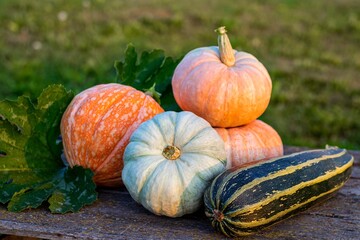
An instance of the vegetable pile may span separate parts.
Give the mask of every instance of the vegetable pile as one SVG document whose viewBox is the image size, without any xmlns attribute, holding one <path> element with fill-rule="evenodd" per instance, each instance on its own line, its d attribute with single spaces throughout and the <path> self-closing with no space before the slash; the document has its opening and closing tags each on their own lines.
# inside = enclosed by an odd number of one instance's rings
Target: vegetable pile
<svg viewBox="0 0 360 240">
<path fill-rule="evenodd" d="M 196 48 L 178 60 L 168 57 L 160 50 L 143 52 L 139 57 L 133 45 L 128 45 L 123 60 L 115 62 L 118 82 L 94 86 L 75 95 L 58 84 L 47 87 L 35 102 L 23 96 L 16 101 L 4 100 L 0 103 L 0 201 L 8 206 L 8 211 L 19 211 L 40 206 L 46 200 L 52 213 L 76 212 L 86 205 L 94 202 L 97 197 L 96 186 L 117 187 L 124 185 L 133 199 L 155 214 L 171 217 L 178 217 L 198 211 L 205 205 L 205 212 L 214 227 L 228 236 L 245 235 L 272 224 L 312 205 L 340 188 L 350 176 L 353 159 L 344 149 L 331 148 L 283 156 L 283 144 L 276 130 L 258 118 L 264 113 L 270 101 L 272 86 L 270 77 L 264 65 L 251 54 L 233 50 L 224 27 L 219 27 L 218 46 Z"/>
</svg>

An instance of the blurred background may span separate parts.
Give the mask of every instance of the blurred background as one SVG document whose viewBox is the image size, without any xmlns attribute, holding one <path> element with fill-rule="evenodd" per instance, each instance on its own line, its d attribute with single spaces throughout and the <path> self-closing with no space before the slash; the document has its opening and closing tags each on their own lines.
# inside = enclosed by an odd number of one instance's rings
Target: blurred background
<svg viewBox="0 0 360 240">
<path fill-rule="evenodd" d="M 251 1 L 233 0 L 221 1 L 209 0 L 187 1 L 135 0 L 130 1 L 80 0 L 65 1 L 61 0 L 31 1 L 27 0 L 0 0 L 0 99 L 8 98 L 13 99 L 24 94 L 34 98 L 49 84 L 61 83 L 76 93 L 96 84 L 115 81 L 114 61 L 121 59 L 127 44 L 131 42 L 139 51 L 157 49 L 163 49 L 167 55 L 176 58 L 181 57 L 194 48 L 218 44 L 214 29 L 225 24 L 234 48 L 255 55 L 267 68 L 273 80 L 273 90 L 270 105 L 260 118 L 277 130 L 286 145 L 293 145 L 322 148 L 327 144 L 352 149 L 360 149 L 360 2 L 356 0 L 302 0 L 270 0 L 266 1 L 256 0 Z"/>
</svg>

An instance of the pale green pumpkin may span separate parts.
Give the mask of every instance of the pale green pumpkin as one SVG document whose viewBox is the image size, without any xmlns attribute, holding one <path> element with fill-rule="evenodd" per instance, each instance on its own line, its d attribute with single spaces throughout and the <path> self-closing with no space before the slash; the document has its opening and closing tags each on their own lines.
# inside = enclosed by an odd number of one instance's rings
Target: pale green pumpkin
<svg viewBox="0 0 360 240">
<path fill-rule="evenodd" d="M 224 143 L 222 139 L 207 121 L 190 112 L 166 112 L 157 115 L 153 118 L 141 124 L 131 137 L 130 142 L 125 150 L 124 157 L 124 168 L 122 174 L 123 182 L 134 200 L 141 204 L 147 209 L 157 215 L 163 215 L 171 217 L 177 217 L 197 211 L 202 205 L 204 192 L 212 180 L 225 169 L 226 163 L 226 153 Z"/>
</svg>

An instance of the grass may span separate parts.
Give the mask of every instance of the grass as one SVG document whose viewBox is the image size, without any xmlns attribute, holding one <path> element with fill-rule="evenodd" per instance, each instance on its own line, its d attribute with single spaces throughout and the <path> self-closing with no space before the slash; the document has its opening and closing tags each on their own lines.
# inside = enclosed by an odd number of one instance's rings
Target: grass
<svg viewBox="0 0 360 240">
<path fill-rule="evenodd" d="M 0 99 L 11 98 L 24 94 L 34 97 L 48 84 L 61 83 L 77 92 L 96 84 L 114 81 L 115 77 L 113 62 L 121 58 L 127 43 L 132 42 L 138 50 L 164 49 L 167 54 L 174 57 L 180 57 L 192 49 L 216 44 L 216 35 L 213 30 L 222 25 L 226 26 L 234 48 L 240 50 L 252 53 L 266 66 L 273 80 L 273 91 L 270 105 L 261 118 L 277 130 L 286 145 L 294 145 L 314 147 L 323 147 L 327 144 L 353 149 L 360 149 L 360 83 L 359 79 L 360 67 L 360 10 L 357 0 L 312 1 L 278 0 L 260 1 L 217 1 L 213 0 L 187 1 L 138 0 L 132 1 L 76 0 L 72 1 L 50 0 L 46 1 L 2 0 L 0 4 L 0 73 Z"/>
</svg>

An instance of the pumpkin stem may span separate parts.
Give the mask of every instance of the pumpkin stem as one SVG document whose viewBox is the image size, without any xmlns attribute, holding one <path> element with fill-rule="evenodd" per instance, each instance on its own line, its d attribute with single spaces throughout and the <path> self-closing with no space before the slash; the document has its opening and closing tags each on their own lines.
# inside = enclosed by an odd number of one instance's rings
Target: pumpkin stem
<svg viewBox="0 0 360 240">
<path fill-rule="evenodd" d="M 151 96 L 154 99 L 160 104 L 161 104 L 160 97 L 161 97 L 161 93 L 157 92 L 155 89 L 155 87 L 156 83 L 154 83 L 152 87 L 148 89 L 145 89 L 144 91 L 145 95 Z"/>
<path fill-rule="evenodd" d="M 175 160 L 180 157 L 181 153 L 180 149 L 175 146 L 169 145 L 167 146 L 163 149 L 162 155 L 169 160 Z"/>
<path fill-rule="evenodd" d="M 234 51 L 232 47 L 229 39 L 226 33 L 226 30 L 224 26 L 222 26 L 217 29 L 214 31 L 219 33 L 218 38 L 218 45 L 220 53 L 220 60 L 226 65 L 230 67 L 234 65 L 235 63 L 235 58 Z"/>
</svg>

